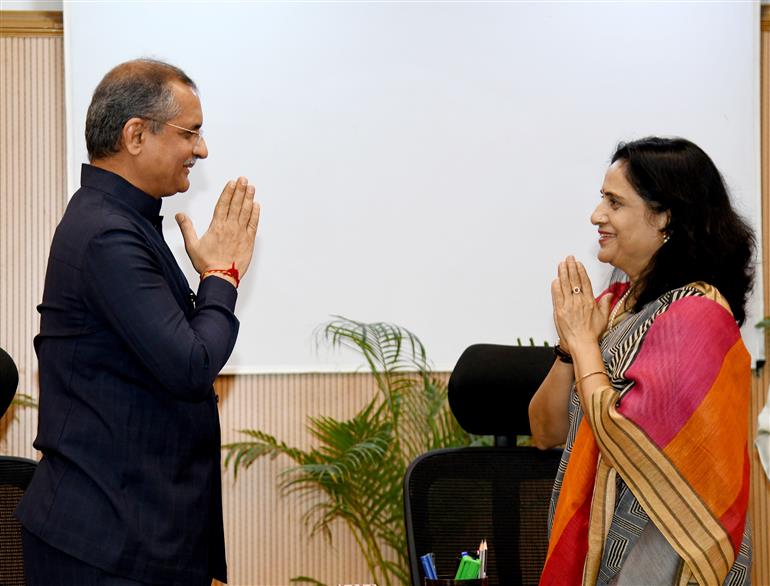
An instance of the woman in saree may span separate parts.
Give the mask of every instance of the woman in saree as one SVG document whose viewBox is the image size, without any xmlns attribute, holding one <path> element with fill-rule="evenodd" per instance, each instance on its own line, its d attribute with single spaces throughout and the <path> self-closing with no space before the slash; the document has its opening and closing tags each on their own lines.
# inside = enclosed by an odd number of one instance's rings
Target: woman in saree
<svg viewBox="0 0 770 586">
<path fill-rule="evenodd" d="M 732 207 L 723 179 L 709 156 L 688 140 L 652 137 L 619 145 L 604 178 L 600 202 L 590 217 L 599 234 L 599 260 L 614 266 L 611 285 L 596 297 L 584 266 L 569 255 L 560 265 L 551 289 L 558 340 L 555 363 L 529 405 L 533 442 L 542 449 L 566 444 L 552 495 L 549 548 L 540 584 L 597 584 L 618 586 L 750 584 L 751 550 L 747 511 L 749 485 L 748 434 L 749 357 L 739 332 L 753 278 L 754 235 Z"/>
</svg>

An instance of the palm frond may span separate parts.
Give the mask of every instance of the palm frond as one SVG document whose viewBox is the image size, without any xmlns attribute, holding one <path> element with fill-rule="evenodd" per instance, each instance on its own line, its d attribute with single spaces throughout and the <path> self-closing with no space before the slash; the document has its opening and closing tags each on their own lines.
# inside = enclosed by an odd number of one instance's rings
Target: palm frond
<svg viewBox="0 0 770 586">
<path fill-rule="evenodd" d="M 425 371 L 430 370 L 426 351 L 418 337 L 408 330 L 396 325 L 382 322 L 370 323 L 363 323 L 340 316 L 333 316 L 337 318 L 324 326 L 319 332 L 318 340 L 330 343 L 332 347 L 346 347 L 360 352 L 365 358 L 372 373 L 389 373 L 403 371 Z"/>
<path fill-rule="evenodd" d="M 333 320 L 315 332 L 317 341 L 334 347 L 351 349 L 362 356 L 375 381 L 378 393 L 356 414 L 346 421 L 327 416 L 307 417 L 307 429 L 317 447 L 307 450 L 295 449 L 259 430 L 241 430 L 249 439 L 224 445 L 226 468 L 232 463 L 235 474 L 262 457 L 288 456 L 294 464 L 281 472 L 280 485 L 284 494 L 293 493 L 303 507 L 303 521 L 312 536 L 320 534 L 330 541 L 332 524 L 341 521 L 348 527 L 365 559 L 373 581 L 384 586 L 407 583 L 409 579 L 402 497 L 402 480 L 409 462 L 419 454 L 434 448 L 465 445 L 478 440 L 461 429 L 448 408 L 446 384 L 433 375 L 426 351 L 418 337 L 405 328 L 384 322 L 364 323 L 335 315 Z M 297 576 L 291 582 L 321 584 L 308 576 Z"/>
<path fill-rule="evenodd" d="M 23 408 L 37 408 L 38 406 L 37 402 L 31 395 L 24 393 L 17 393 L 12 400 L 11 405 L 16 407 Z"/>
<path fill-rule="evenodd" d="M 293 448 L 262 431 L 250 429 L 245 429 L 238 432 L 253 438 L 253 440 L 223 444 L 221 448 L 227 452 L 224 462 L 224 467 L 228 468 L 229 464 L 233 462 L 234 475 L 237 479 L 239 468 L 248 468 L 258 459 L 265 456 L 275 459 L 278 455 L 286 455 L 295 462 L 302 463 L 307 455 L 301 450 Z"/>
<path fill-rule="evenodd" d="M 295 577 L 291 577 L 290 581 L 292 583 L 307 584 L 311 584 L 317 586 L 327 586 L 326 584 L 315 579 L 311 577 L 303 576 L 299 576 Z"/>
</svg>

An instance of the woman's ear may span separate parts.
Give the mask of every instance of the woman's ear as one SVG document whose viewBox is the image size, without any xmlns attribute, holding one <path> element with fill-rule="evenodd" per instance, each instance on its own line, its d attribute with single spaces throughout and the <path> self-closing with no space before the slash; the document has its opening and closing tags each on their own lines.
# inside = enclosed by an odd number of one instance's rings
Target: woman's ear
<svg viewBox="0 0 770 586">
<path fill-rule="evenodd" d="M 123 145 L 127 152 L 132 155 L 138 155 L 141 151 L 145 141 L 146 135 L 149 130 L 147 126 L 146 121 L 137 117 L 128 120 L 123 127 L 122 136 Z"/>
<path fill-rule="evenodd" d="M 671 231 L 669 227 L 671 217 L 670 210 L 657 214 L 656 219 L 657 223 L 657 227 L 661 235 L 662 243 L 665 244 L 670 240 L 671 236 Z"/>
<path fill-rule="evenodd" d="M 671 218 L 671 214 L 670 210 L 665 210 L 667 211 L 657 213 L 655 216 L 655 224 L 658 230 L 662 232 L 668 232 L 668 228 L 670 224 Z"/>
</svg>

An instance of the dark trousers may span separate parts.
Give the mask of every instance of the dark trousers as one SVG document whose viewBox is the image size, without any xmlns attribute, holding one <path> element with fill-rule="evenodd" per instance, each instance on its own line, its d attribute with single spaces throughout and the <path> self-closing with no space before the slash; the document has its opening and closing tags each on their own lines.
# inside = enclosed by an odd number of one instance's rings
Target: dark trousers
<svg viewBox="0 0 770 586">
<path fill-rule="evenodd" d="M 52 547 L 24 529 L 22 529 L 22 537 L 24 560 L 24 569 L 28 586 L 150 586 L 145 583 L 114 575 L 90 565 Z"/>
</svg>

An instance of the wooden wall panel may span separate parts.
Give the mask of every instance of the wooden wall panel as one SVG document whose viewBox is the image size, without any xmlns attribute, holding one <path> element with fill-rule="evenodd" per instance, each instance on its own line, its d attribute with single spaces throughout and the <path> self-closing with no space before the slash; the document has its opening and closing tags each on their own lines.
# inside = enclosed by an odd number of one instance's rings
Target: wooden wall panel
<svg viewBox="0 0 770 586">
<path fill-rule="evenodd" d="M 0 344 L 17 362 L 20 373 L 19 391 L 36 394 L 36 361 L 32 341 L 39 324 L 36 306 L 41 299 L 46 262 L 53 232 L 66 204 L 63 43 L 62 37 L 0 37 L 0 177 Z M 0 450 L 6 444 L 15 454 L 32 457 L 35 453 L 31 445 L 34 434 L 35 412 L 28 410 L 14 410 L 0 420 Z M 15 416 L 19 420 L 15 426 L 11 424 Z"/>
<path fill-rule="evenodd" d="M 228 557 L 232 566 L 232 584 L 288 584 L 290 578 L 299 575 L 309 575 L 328 584 L 371 582 L 365 562 L 350 534 L 341 525 L 333 535 L 333 547 L 329 547 L 321 536 L 309 540 L 301 515 L 308 505 L 294 496 L 282 497 L 277 488 L 278 474 L 292 463 L 286 458 L 281 457 L 273 461 L 258 461 L 250 469 L 240 472 L 236 481 L 230 469 L 223 474 L 225 523 L 227 530 Z M 246 428 L 261 429 L 292 446 L 306 449 L 314 445 L 304 426 L 308 414 L 350 417 L 368 401 L 374 391 L 373 380 L 369 375 L 319 374 L 301 375 L 222 376 L 215 385 L 220 398 L 224 443 L 241 439 L 236 430 Z M 278 560 L 275 552 L 285 552 Z"/>
<path fill-rule="evenodd" d="M 770 6 L 762 6 L 760 47 L 761 81 L 760 103 L 761 113 L 761 146 L 762 224 L 763 237 L 761 242 L 763 263 L 762 270 L 764 278 L 764 300 L 765 314 L 770 316 Z M 770 585 L 770 483 L 762 468 L 757 452 L 752 449 L 751 472 L 750 515 L 753 532 L 754 560 L 752 571 L 753 585 Z M 757 418 L 767 399 L 770 385 L 770 367 L 765 366 L 759 376 L 754 377 L 750 410 L 750 430 L 752 438 L 756 437 Z M 766 352 L 770 350 L 770 336 L 766 332 L 765 341 Z"/>
<path fill-rule="evenodd" d="M 751 458 L 750 517 L 752 527 L 753 549 L 754 555 L 752 569 L 752 584 L 761 586 L 770 585 L 770 482 L 764 472 L 757 451 L 753 447 L 753 440 L 756 436 L 757 418 L 765 403 L 770 383 L 770 371 L 766 366 L 759 375 L 753 377 L 751 402 L 750 407 L 750 429 L 752 441 Z"/>
</svg>

